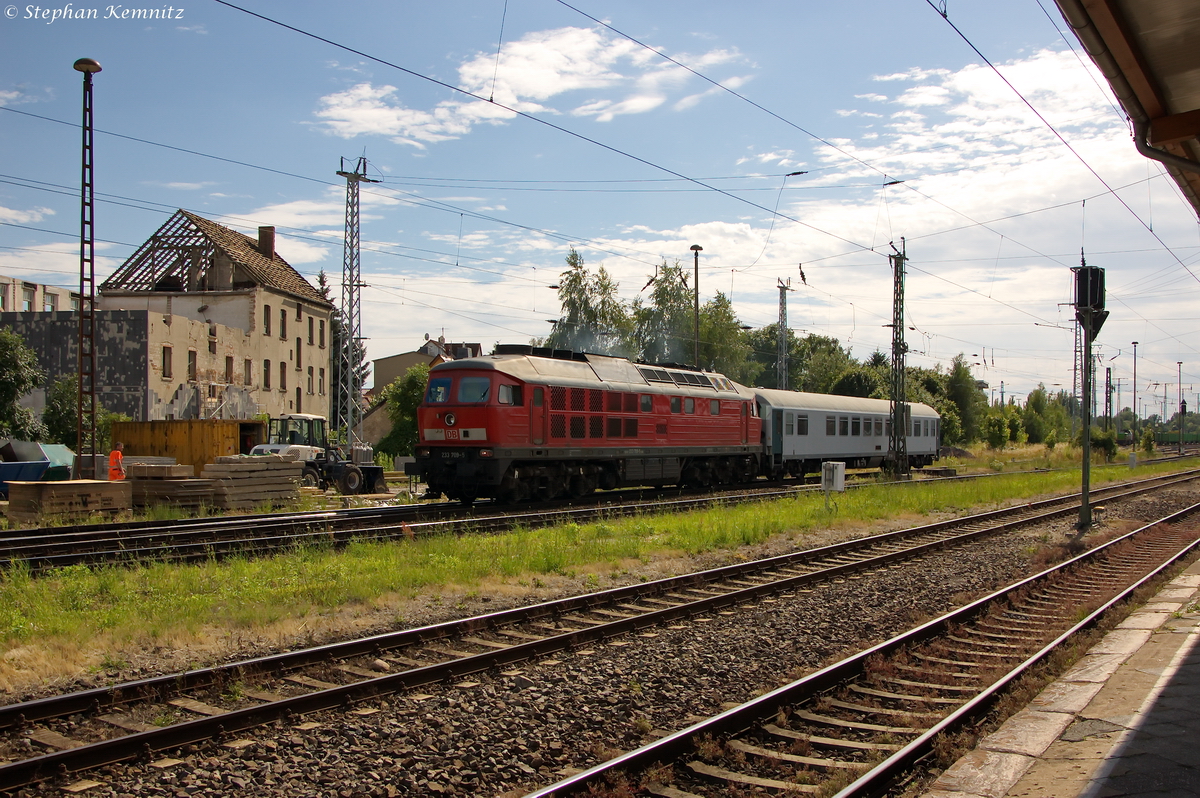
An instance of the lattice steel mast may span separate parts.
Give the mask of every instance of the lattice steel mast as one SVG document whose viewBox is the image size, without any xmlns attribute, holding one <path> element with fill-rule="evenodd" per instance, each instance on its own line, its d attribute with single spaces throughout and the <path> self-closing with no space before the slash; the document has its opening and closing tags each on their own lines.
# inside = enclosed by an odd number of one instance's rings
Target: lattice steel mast
<svg viewBox="0 0 1200 798">
<path fill-rule="evenodd" d="M 778 279 L 779 297 L 779 310 L 777 344 L 777 388 L 784 390 L 789 389 L 788 356 L 788 338 L 787 303 L 786 294 L 790 289 L 790 277 L 785 283 L 782 279 Z"/>
<path fill-rule="evenodd" d="M 891 426 L 889 445 L 889 468 L 896 477 L 907 477 L 909 473 L 909 461 L 907 456 L 906 437 L 908 422 L 908 408 L 906 400 L 906 355 L 908 348 L 904 338 L 904 287 L 906 252 L 906 243 L 902 237 L 902 248 L 891 255 L 888 256 L 894 271 L 893 322 L 890 404 Z"/>
<path fill-rule="evenodd" d="M 94 59 L 80 58 L 73 64 L 74 69 L 83 73 L 82 165 L 81 186 L 80 280 L 79 297 L 77 424 L 77 445 L 79 461 L 79 478 L 95 479 L 96 431 L 97 403 L 96 399 L 95 298 L 93 100 L 92 75 L 102 70 Z"/>
<path fill-rule="evenodd" d="M 361 295 L 359 227 L 360 221 L 359 182 L 382 182 L 366 177 L 366 157 L 359 157 L 353 171 L 345 171 L 345 158 L 341 159 L 341 169 L 336 173 L 347 180 L 344 252 L 341 307 L 344 329 L 340 355 L 341 378 L 337 396 L 338 417 L 345 431 L 345 440 L 351 451 L 362 439 L 362 413 L 360 389 L 357 378 L 356 350 L 361 342 Z"/>
</svg>

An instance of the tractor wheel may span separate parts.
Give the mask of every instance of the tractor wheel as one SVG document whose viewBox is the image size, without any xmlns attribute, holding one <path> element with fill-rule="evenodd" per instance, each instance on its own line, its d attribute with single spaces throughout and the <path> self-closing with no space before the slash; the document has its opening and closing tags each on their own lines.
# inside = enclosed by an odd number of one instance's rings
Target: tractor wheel
<svg viewBox="0 0 1200 798">
<path fill-rule="evenodd" d="M 385 494 L 390 493 L 386 480 L 383 476 L 378 476 L 372 489 L 372 492 L 376 494 Z"/>
<path fill-rule="evenodd" d="M 359 494 L 362 490 L 364 483 L 364 478 L 361 470 L 356 466 L 347 464 L 342 471 L 338 478 L 337 482 L 339 490 L 343 495 L 348 495 Z"/>
<path fill-rule="evenodd" d="M 320 473 L 314 468 L 310 467 L 306 467 L 303 472 L 301 479 L 301 487 L 319 488 L 321 485 L 321 480 Z"/>
</svg>

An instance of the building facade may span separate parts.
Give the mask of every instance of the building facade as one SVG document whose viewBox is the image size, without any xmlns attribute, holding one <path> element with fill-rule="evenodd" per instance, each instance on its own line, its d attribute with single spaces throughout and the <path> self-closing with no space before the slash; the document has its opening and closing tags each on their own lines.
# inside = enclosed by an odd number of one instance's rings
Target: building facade
<svg viewBox="0 0 1200 798">
<path fill-rule="evenodd" d="M 261 227 L 257 240 L 180 209 L 100 287 L 96 313 L 97 397 L 102 406 L 140 420 L 215 418 L 250 418 L 260 413 L 276 416 L 297 411 L 329 416 L 332 391 L 332 304 L 274 251 L 274 227 Z M 48 385 L 64 374 L 78 374 L 78 312 L 0 312 L 0 323 L 13 329 L 36 351 L 49 376 Z M 43 391 L 32 394 L 25 403 L 36 411 L 45 405 Z"/>
</svg>

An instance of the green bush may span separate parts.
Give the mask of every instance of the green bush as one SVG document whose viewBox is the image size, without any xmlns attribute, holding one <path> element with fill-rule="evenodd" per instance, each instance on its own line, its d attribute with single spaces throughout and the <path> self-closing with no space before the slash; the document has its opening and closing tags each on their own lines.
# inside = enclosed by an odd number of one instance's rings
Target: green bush
<svg viewBox="0 0 1200 798">
<path fill-rule="evenodd" d="M 1153 430 L 1147 429 L 1142 433 L 1141 444 L 1141 450 L 1147 455 L 1153 454 L 1155 450 L 1155 440 Z"/>
</svg>

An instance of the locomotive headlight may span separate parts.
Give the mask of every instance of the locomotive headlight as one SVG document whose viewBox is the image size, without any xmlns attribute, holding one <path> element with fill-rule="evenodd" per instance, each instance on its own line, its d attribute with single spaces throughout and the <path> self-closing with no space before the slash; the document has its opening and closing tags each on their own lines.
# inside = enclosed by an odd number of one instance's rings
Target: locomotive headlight
<svg viewBox="0 0 1200 798">
<path fill-rule="evenodd" d="M 494 457 L 494 453 L 492 449 L 480 449 L 477 455 L 481 458 L 490 458 Z"/>
<path fill-rule="evenodd" d="M 453 427 L 456 423 L 456 418 L 454 414 L 447 412 L 444 417 L 444 423 L 449 427 Z"/>
<path fill-rule="evenodd" d="M 430 448 L 420 447 L 415 450 L 415 455 L 418 457 L 428 457 L 430 454 Z"/>
</svg>

